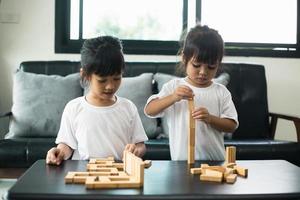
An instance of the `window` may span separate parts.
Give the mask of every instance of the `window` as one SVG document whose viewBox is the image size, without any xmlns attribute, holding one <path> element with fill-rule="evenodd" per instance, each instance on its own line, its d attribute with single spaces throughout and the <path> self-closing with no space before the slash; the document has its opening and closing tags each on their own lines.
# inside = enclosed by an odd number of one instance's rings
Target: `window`
<svg viewBox="0 0 300 200">
<path fill-rule="evenodd" d="M 195 25 L 196 21 L 209 26 L 218 30 L 224 39 L 226 54 L 236 56 L 260 56 L 283 57 L 300 57 L 300 43 L 298 37 L 298 9 L 299 5 L 297 0 L 219 0 L 131 0 L 127 1 L 123 0 L 56 0 L 55 41 L 55 51 L 58 53 L 78 53 L 84 39 L 95 37 L 101 35 L 113 35 L 120 38 L 123 42 L 125 54 L 148 54 L 175 55 L 179 47 L 178 42 L 183 30 L 188 29 Z"/>
</svg>

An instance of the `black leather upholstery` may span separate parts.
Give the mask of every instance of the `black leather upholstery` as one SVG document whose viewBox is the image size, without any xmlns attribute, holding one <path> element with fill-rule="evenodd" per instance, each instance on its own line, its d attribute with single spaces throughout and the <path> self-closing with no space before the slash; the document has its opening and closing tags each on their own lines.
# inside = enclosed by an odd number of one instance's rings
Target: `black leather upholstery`
<svg viewBox="0 0 300 200">
<path fill-rule="evenodd" d="M 223 71 L 227 72 L 230 76 L 230 80 L 227 87 L 230 91 L 235 105 L 238 112 L 238 116 L 240 123 L 238 128 L 233 135 L 233 139 L 252 139 L 267 138 L 270 136 L 268 135 L 269 129 L 268 114 L 267 89 L 264 66 L 260 65 L 250 64 L 232 63 L 223 64 Z"/>
<path fill-rule="evenodd" d="M 300 166 L 300 144 L 296 142 L 284 141 L 278 141 L 271 138 L 269 125 L 267 93 L 267 86 L 264 66 L 255 64 L 235 63 L 223 63 L 221 70 L 227 72 L 230 76 L 230 80 L 227 86 L 231 93 L 238 112 L 240 125 L 233 135 L 232 139 L 225 139 L 225 146 L 232 145 L 237 146 L 237 159 L 243 160 L 252 159 L 284 159 Z M 17 138 L 15 139 L 9 139 L 0 140 L 0 167 L 29 167 L 32 163 L 38 159 L 45 158 L 47 152 L 54 144 L 55 138 Z M 68 74 L 78 72 L 80 66 L 80 62 L 60 61 L 31 61 L 21 63 L 20 70 L 36 73 L 52 75 L 53 74 L 64 76 Z M 175 74 L 177 63 L 169 62 L 127 62 L 124 76 L 135 76 L 145 72 Z M 146 142 L 147 152 L 143 159 L 160 160 L 170 160 L 170 155 L 168 141 L 167 139 L 153 139 Z M 158 91 L 154 82 L 153 88 L 154 92 Z"/>
</svg>

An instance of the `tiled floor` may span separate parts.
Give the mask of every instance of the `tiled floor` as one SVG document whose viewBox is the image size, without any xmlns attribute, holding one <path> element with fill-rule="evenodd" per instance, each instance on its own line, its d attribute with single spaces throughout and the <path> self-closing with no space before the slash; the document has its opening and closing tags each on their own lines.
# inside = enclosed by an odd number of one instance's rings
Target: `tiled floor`
<svg viewBox="0 0 300 200">
<path fill-rule="evenodd" d="M 5 200 L 6 193 L 11 186 L 16 182 L 16 179 L 0 179 L 0 200 Z"/>
</svg>

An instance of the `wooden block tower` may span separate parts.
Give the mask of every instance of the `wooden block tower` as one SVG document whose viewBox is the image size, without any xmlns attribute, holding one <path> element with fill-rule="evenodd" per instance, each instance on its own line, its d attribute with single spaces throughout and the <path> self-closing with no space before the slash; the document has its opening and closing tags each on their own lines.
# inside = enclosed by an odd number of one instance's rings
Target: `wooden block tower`
<svg viewBox="0 0 300 200">
<path fill-rule="evenodd" d="M 189 113 L 189 126 L 188 143 L 188 164 L 194 164 L 195 162 L 195 119 L 193 119 L 192 114 L 192 113 L 194 109 L 194 99 L 190 99 L 189 101 L 188 99 Z"/>
</svg>

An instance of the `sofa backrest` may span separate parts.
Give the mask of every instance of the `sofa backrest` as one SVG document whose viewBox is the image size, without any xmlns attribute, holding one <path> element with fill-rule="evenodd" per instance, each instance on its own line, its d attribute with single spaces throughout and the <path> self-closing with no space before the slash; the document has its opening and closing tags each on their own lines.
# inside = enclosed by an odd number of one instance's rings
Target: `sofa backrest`
<svg viewBox="0 0 300 200">
<path fill-rule="evenodd" d="M 239 123 L 239 127 L 233 135 L 233 138 L 240 139 L 250 139 L 269 138 L 269 132 L 267 90 L 267 86 L 265 74 L 265 69 L 263 65 L 256 64 L 236 63 L 223 63 L 221 70 L 227 72 L 230 76 L 230 80 L 227 86 L 232 95 L 233 101 L 236 107 L 238 113 Z"/>
<path fill-rule="evenodd" d="M 79 72 L 80 66 L 80 62 L 76 61 L 27 61 L 20 64 L 20 68 L 22 71 L 34 73 L 39 74 L 54 75 L 58 75 L 65 76 L 69 74 Z M 156 72 L 171 74 L 175 74 L 175 67 L 177 63 L 171 62 L 126 62 L 126 66 L 125 71 L 123 75 L 126 77 L 130 77 L 139 75 L 146 72 L 155 74 Z"/>
<path fill-rule="evenodd" d="M 238 113 L 239 123 L 239 127 L 233 135 L 233 139 L 251 139 L 268 138 L 269 136 L 268 108 L 267 95 L 267 86 L 264 66 L 259 64 L 241 63 L 223 63 L 219 73 L 224 72 L 228 73 L 230 77 L 230 80 L 227 86 L 232 95 L 232 97 Z M 22 62 L 19 68 L 23 71 L 41 74 L 65 76 L 69 74 L 78 72 L 80 67 L 80 62 L 72 61 L 29 61 L 27 62 Z M 155 74 L 156 73 L 163 73 L 175 75 L 176 73 L 176 67 L 178 63 L 174 62 L 127 62 L 124 74 L 125 77 L 130 77 L 139 75 L 148 72 Z M 154 88 L 154 92 L 158 90 Z"/>
</svg>

